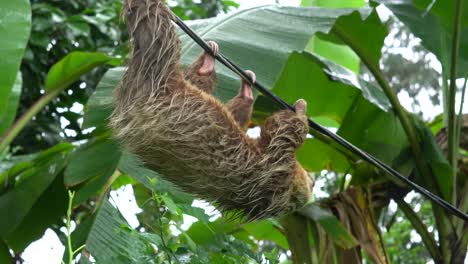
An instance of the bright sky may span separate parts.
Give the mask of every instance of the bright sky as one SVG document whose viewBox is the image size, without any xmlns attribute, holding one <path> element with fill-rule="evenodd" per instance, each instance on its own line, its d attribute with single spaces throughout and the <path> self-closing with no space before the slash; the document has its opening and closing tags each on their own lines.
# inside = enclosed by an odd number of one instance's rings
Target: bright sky
<svg viewBox="0 0 468 264">
<path fill-rule="evenodd" d="M 53 231 L 47 230 L 42 238 L 30 245 L 26 250 L 23 255 L 26 264 L 60 264 L 64 248 Z M 140 210 L 136 204 L 134 197 L 132 187 L 123 187 L 125 188 L 111 194 L 112 199 L 118 207 L 131 226 L 137 226 L 138 224 L 136 217 L 136 213 Z M 279 4 L 297 6 L 302 1 L 298 0 L 237 0 L 241 9 L 250 8 L 256 6 L 279 3 Z M 429 100 L 429 96 L 423 92 L 418 98 L 422 103 L 423 109 L 424 107 L 425 118 L 432 118 L 443 111 L 440 107 L 435 108 Z M 403 106 L 410 110 L 411 108 L 410 99 L 407 93 L 404 92 L 399 94 L 399 97 Z M 187 218 L 184 228 L 188 228 L 194 219 Z M 196 202 L 194 206 L 207 208 L 207 204 L 200 204 L 200 202 Z M 468 112 L 468 98 L 465 102 L 464 112 Z M 207 211 L 213 212 L 213 207 Z"/>
</svg>

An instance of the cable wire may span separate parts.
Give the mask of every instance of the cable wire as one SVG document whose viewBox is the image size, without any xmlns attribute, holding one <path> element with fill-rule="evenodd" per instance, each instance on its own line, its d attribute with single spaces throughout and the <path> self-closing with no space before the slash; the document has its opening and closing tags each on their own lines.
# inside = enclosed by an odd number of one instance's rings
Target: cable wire
<svg viewBox="0 0 468 264">
<path fill-rule="evenodd" d="M 333 140 L 340 145 L 381 170 L 392 176 L 392 177 L 404 183 L 441 207 L 451 214 L 455 215 L 466 222 L 468 222 L 468 215 L 438 196 L 407 178 L 394 169 L 370 154 L 360 149 L 340 136 L 332 132 L 309 118 L 308 119 L 308 123 L 309 127 Z M 173 13 L 173 18 L 175 23 L 202 48 L 216 58 L 218 61 L 252 85 L 260 92 L 264 95 L 272 99 L 283 108 L 295 111 L 295 108 L 257 82 L 253 83 L 249 75 L 237 65 L 221 53 L 213 54 L 213 52 L 209 45 L 202 39 L 176 15 Z"/>
</svg>

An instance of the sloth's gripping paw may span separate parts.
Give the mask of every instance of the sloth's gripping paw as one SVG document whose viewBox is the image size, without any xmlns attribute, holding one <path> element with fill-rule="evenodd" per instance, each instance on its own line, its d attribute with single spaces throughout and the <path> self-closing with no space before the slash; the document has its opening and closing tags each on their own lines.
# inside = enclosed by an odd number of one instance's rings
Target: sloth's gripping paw
<svg viewBox="0 0 468 264">
<path fill-rule="evenodd" d="M 242 98 L 253 102 L 254 98 L 252 90 L 252 85 L 249 83 L 243 80 L 242 79 L 242 84 L 241 88 L 240 95 Z M 255 73 L 249 70 L 245 71 L 245 73 L 251 77 L 252 83 L 255 83 L 256 81 L 256 77 Z"/>
<path fill-rule="evenodd" d="M 294 105 L 295 110 L 298 115 L 305 115 L 306 113 L 307 106 L 307 102 L 303 99 L 298 99 Z"/>
<path fill-rule="evenodd" d="M 203 63 L 198 72 L 199 75 L 204 76 L 208 75 L 214 72 L 215 68 L 215 59 L 210 53 L 206 52 L 204 54 L 204 59 Z M 219 50 L 219 46 L 216 42 L 212 41 L 208 41 L 208 44 L 216 57 L 217 53 L 218 55 Z"/>
<path fill-rule="evenodd" d="M 213 53 L 215 56 L 218 55 L 219 50 L 219 46 L 216 42 L 212 41 L 209 41 L 207 42 L 213 52 Z"/>
</svg>

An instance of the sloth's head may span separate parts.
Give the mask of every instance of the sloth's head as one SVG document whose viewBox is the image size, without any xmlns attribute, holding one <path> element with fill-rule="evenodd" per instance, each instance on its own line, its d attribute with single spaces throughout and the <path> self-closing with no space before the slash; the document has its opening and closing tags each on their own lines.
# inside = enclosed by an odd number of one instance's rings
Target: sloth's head
<svg viewBox="0 0 468 264">
<path fill-rule="evenodd" d="M 310 200 L 315 181 L 309 174 L 300 164 L 296 162 L 296 167 L 295 172 L 293 175 L 292 182 L 291 207 L 295 209 L 298 209 L 306 204 Z"/>
<path fill-rule="evenodd" d="M 228 203 L 233 199 L 228 199 L 223 202 L 224 197 L 220 197 L 221 210 L 229 214 L 232 210 L 235 216 L 242 216 L 249 220 L 254 220 L 269 217 L 275 217 L 290 213 L 301 208 L 310 201 L 314 184 L 314 180 L 302 166 L 296 161 L 293 167 L 288 168 L 294 171 L 286 174 L 283 172 L 269 177 L 276 180 L 265 182 L 265 185 L 254 185 L 250 183 L 243 185 L 244 189 L 238 189 L 233 193 L 246 193 L 253 194 L 250 196 L 246 195 L 247 200 L 241 200 L 241 204 L 237 203 L 233 204 Z M 282 177 L 288 176 L 288 180 Z"/>
</svg>

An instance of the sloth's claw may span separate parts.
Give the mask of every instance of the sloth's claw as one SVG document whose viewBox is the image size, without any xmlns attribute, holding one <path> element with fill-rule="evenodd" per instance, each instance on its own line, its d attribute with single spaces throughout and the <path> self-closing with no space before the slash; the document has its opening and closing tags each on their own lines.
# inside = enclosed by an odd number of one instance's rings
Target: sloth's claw
<svg viewBox="0 0 468 264">
<path fill-rule="evenodd" d="M 305 115 L 307 107 L 307 103 L 304 99 L 301 99 L 297 100 L 294 106 L 295 109 L 297 114 L 301 115 Z"/>
<path fill-rule="evenodd" d="M 212 41 L 208 41 L 208 44 L 213 52 L 214 55 L 217 56 L 219 51 L 219 46 L 216 42 Z"/>
</svg>

